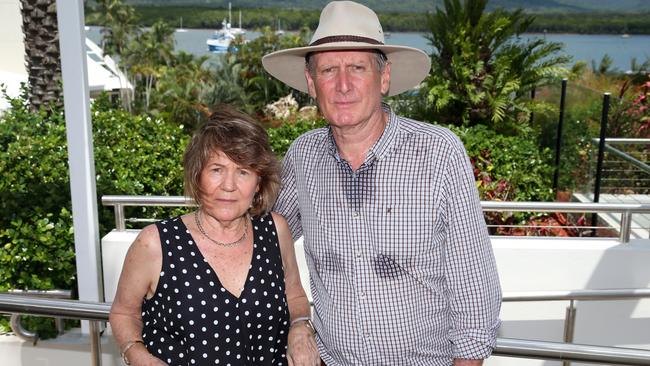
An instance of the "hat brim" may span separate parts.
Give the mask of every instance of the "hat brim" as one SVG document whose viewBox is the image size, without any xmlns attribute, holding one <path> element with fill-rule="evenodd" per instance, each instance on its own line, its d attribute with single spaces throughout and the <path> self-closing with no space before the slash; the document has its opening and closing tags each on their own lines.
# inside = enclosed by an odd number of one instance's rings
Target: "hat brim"
<svg viewBox="0 0 650 366">
<path fill-rule="evenodd" d="M 389 89 L 387 95 L 392 96 L 413 88 L 420 84 L 429 73 L 431 65 L 429 56 L 421 50 L 414 48 L 403 46 L 360 44 L 356 42 L 339 42 L 319 45 L 287 49 L 274 52 L 264 56 L 262 60 L 263 68 L 273 76 L 289 86 L 302 92 L 308 93 L 307 83 L 304 75 L 305 57 L 308 53 L 314 52 L 338 50 L 380 50 L 386 55 L 390 63 L 391 73 Z"/>
</svg>

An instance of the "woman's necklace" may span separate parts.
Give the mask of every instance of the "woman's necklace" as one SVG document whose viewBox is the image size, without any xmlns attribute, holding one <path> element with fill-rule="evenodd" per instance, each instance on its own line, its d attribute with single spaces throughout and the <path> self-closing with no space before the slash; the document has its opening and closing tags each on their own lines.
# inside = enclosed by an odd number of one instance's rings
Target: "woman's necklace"
<svg viewBox="0 0 650 366">
<path fill-rule="evenodd" d="M 244 216 L 244 231 L 242 236 L 237 240 L 232 242 L 226 243 L 220 242 L 212 238 L 207 234 L 202 225 L 199 216 L 201 211 L 200 209 L 195 212 L 195 221 L 198 228 L 202 235 L 209 240 L 215 244 L 225 247 L 232 247 L 236 246 L 241 243 L 246 239 L 248 230 L 248 218 Z"/>
</svg>

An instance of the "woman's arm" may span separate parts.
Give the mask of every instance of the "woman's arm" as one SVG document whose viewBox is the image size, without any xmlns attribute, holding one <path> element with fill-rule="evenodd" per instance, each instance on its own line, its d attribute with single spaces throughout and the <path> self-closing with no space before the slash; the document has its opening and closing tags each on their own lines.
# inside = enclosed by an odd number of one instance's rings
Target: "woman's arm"
<svg viewBox="0 0 650 366">
<path fill-rule="evenodd" d="M 280 214 L 272 213 L 278 233 L 285 277 L 285 288 L 291 321 L 302 318 L 311 318 L 311 311 L 307 296 L 302 286 L 295 254 L 294 245 L 288 225 L 285 219 Z M 304 365 L 313 366 L 320 366 L 320 358 L 316 344 L 314 331 L 311 326 L 311 322 L 303 321 L 297 321 L 291 325 L 288 338 L 288 347 L 287 358 L 290 366 L 300 366 Z"/>
<path fill-rule="evenodd" d="M 144 298 L 153 296 L 158 280 L 162 264 L 162 255 L 159 235 L 155 225 L 150 225 L 144 228 L 130 247 L 125 258 L 116 293 L 109 317 L 113 335 L 121 353 L 126 349 L 125 355 L 131 365 L 165 365 L 165 363 L 150 354 L 141 342 L 143 325 L 141 314 L 141 306 Z"/>
</svg>

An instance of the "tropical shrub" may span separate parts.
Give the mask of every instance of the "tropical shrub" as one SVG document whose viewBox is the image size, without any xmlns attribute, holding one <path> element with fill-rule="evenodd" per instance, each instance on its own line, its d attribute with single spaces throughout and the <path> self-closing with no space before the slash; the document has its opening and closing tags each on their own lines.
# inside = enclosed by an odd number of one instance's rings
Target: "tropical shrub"
<svg viewBox="0 0 650 366">
<path fill-rule="evenodd" d="M 637 92 L 629 107 L 625 112 L 626 116 L 632 119 L 632 129 L 635 137 L 646 138 L 650 138 L 650 73 L 648 76 L 648 80 L 637 88 Z"/>
<path fill-rule="evenodd" d="M 154 118 L 143 114 L 135 116 L 122 109 L 104 109 L 99 105 L 93 109 L 93 132 L 95 143 L 95 153 L 96 181 L 98 198 L 104 195 L 183 195 L 182 156 L 189 137 L 182 125 L 167 122 L 159 118 Z M 185 210 L 170 210 L 157 207 L 142 207 L 126 210 L 126 216 L 161 218 L 178 213 Z M 113 209 L 99 206 L 102 235 L 114 227 Z"/>
<path fill-rule="evenodd" d="M 11 289 L 74 289 L 76 273 L 68 169 L 66 132 L 62 110 L 56 108 L 36 113 L 31 112 L 24 96 L 9 100 L 11 108 L 0 117 L 0 170 L 4 173 L 0 177 L 0 291 Z M 123 110 L 106 110 L 111 104 L 104 100 L 95 104 L 92 111 L 95 154 L 95 164 L 98 197 L 111 194 L 146 195 L 182 195 L 182 155 L 187 139 L 182 127 L 143 115 L 134 116 Z M 113 209 L 102 207 L 99 202 L 100 236 L 105 234 L 114 227 Z M 168 211 L 150 207 L 138 209 L 138 217 L 160 217 L 170 215 Z"/>
<path fill-rule="evenodd" d="M 291 144 L 297 137 L 313 129 L 326 126 L 326 121 L 322 119 L 316 120 L 300 119 L 291 123 L 283 123 L 276 127 L 267 128 L 272 149 L 279 157 L 283 157 Z"/>
<path fill-rule="evenodd" d="M 0 171 L 4 172 L 0 178 L 0 292 L 15 288 L 27 289 L 73 288 L 75 281 L 75 271 L 72 223 L 66 159 L 61 157 L 66 145 L 65 130 L 60 108 L 47 106 L 36 112 L 30 110 L 26 91 L 22 97 L 10 100 L 11 109 L 0 116 Z M 43 335 L 52 335 L 53 324 L 51 320 L 39 318 L 26 318 L 23 324 Z M 8 320 L 0 318 L 0 331 L 8 330 Z"/>
<path fill-rule="evenodd" d="M 304 28 L 297 34 L 277 35 L 270 27 L 266 27 L 261 30 L 261 35 L 257 38 L 245 43 L 242 37 L 233 41 L 226 57 L 230 59 L 227 64 L 231 67 L 237 67 L 240 74 L 240 80 L 244 81 L 244 91 L 247 96 L 248 105 L 242 106 L 248 113 L 260 112 L 266 104 L 292 93 L 292 89 L 270 75 L 264 70 L 261 60 L 264 55 L 282 49 L 306 46 L 308 29 Z M 298 99 L 299 104 L 303 105 L 308 97 L 302 93 L 297 93 L 293 96 Z"/>
<path fill-rule="evenodd" d="M 598 136 L 598 121 L 600 117 L 602 106 L 602 96 L 590 89 L 579 86 L 572 80 L 568 80 L 563 125 L 561 139 L 558 190 L 563 191 L 572 190 L 587 184 L 589 180 L 589 171 L 591 156 L 591 139 Z M 549 149 L 554 157 L 559 123 L 560 83 L 537 89 L 536 98 L 559 107 L 535 113 L 531 126 L 536 137 L 534 139 L 539 147 Z"/>
<path fill-rule="evenodd" d="M 547 201 L 552 200 L 552 180 L 553 174 L 551 150 L 547 149 L 540 151 L 535 142 L 527 137 L 504 136 L 499 134 L 483 125 L 478 125 L 470 128 L 451 128 L 460 138 L 463 142 L 474 167 L 474 172 L 481 199 L 488 200 L 519 201 Z"/>
<path fill-rule="evenodd" d="M 30 289 L 71 288 L 74 281 L 74 258 L 67 159 L 65 126 L 60 108 L 34 113 L 27 107 L 26 94 L 10 101 L 12 108 L 0 117 L 0 169 L 3 173 L 0 179 L 0 292 L 11 288 Z"/>
<path fill-rule="evenodd" d="M 560 66 L 569 61 L 568 56 L 558 55 L 562 48 L 561 44 L 548 42 L 543 39 L 520 40 L 520 36 L 530 27 L 534 18 L 520 10 L 509 12 L 497 9 L 489 13 L 484 12 L 489 0 L 453 0 L 445 0 L 443 8 L 428 16 L 430 33 L 427 37 L 434 49 L 431 55 L 432 65 L 431 72 L 418 92 L 421 104 L 415 111 L 425 112 L 419 118 L 440 123 L 462 126 L 487 125 L 500 132 L 511 134 L 521 133 L 522 127 L 526 126 L 531 112 L 535 112 L 536 104 L 528 98 L 531 89 L 556 78 L 565 71 Z"/>
<path fill-rule="evenodd" d="M 552 180 L 553 176 L 552 155 L 549 149 L 539 150 L 534 140 L 524 137 L 507 136 L 501 135 L 481 125 L 468 128 L 450 127 L 464 143 L 472 164 L 477 186 L 481 200 L 512 201 L 548 201 L 553 199 Z M 561 216 L 520 212 L 487 212 L 485 216 L 491 234 L 508 235 L 568 235 L 566 230 L 546 229 L 545 225 L 556 226 L 567 221 L 566 217 Z M 541 225 L 545 227 L 534 228 Z"/>
</svg>

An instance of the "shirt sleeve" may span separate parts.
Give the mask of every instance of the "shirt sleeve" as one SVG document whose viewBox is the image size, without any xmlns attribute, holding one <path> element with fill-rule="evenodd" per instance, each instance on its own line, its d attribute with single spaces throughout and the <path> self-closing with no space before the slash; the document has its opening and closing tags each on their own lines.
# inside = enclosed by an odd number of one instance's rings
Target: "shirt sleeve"
<svg viewBox="0 0 650 366">
<path fill-rule="evenodd" d="M 287 220 L 293 239 L 296 240 L 302 236 L 302 231 L 296 186 L 296 174 L 294 166 L 294 150 L 292 145 L 288 151 L 282 162 L 281 184 L 282 184 L 279 196 L 274 206 L 273 211 L 279 213 Z"/>
<path fill-rule="evenodd" d="M 489 357 L 496 344 L 497 332 L 500 324 L 499 315 L 501 300 L 501 292 L 495 260 L 480 203 L 478 192 L 467 153 L 459 139 L 456 136 L 449 155 L 445 193 L 446 197 L 447 235 L 445 266 L 451 312 L 451 329 L 448 337 L 453 344 L 454 358 L 469 359 L 484 359 Z"/>
</svg>

